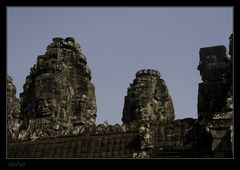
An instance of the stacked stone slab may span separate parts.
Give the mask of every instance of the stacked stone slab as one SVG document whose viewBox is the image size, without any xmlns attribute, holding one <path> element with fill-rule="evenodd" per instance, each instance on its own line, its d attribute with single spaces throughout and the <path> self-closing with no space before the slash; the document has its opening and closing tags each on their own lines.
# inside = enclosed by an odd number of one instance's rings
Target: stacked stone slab
<svg viewBox="0 0 240 170">
<path fill-rule="evenodd" d="M 16 139 L 19 131 L 20 123 L 21 125 L 20 118 L 20 101 L 17 97 L 16 99 L 16 88 L 11 77 L 8 74 L 7 77 L 7 97 L 7 103 L 6 101 L 7 107 L 7 122 L 8 138 L 11 139 Z"/>
<path fill-rule="evenodd" d="M 46 54 L 38 56 L 36 64 L 31 69 L 30 74 L 26 77 L 26 81 L 24 85 L 24 91 L 20 94 L 21 100 L 21 115 L 24 122 L 21 129 L 28 129 L 31 134 L 36 130 L 43 129 L 52 131 L 50 133 L 66 131 L 60 134 L 68 133 L 69 130 L 75 126 L 82 125 L 91 125 L 95 124 L 96 114 L 96 102 L 94 85 L 91 82 L 91 71 L 87 65 L 87 61 L 85 56 L 82 52 L 78 43 L 73 38 L 69 37 L 65 39 L 56 37 L 51 44 L 47 46 Z M 38 135 L 41 132 L 37 132 Z"/>
<path fill-rule="evenodd" d="M 226 50 L 225 46 L 219 46 L 203 48 L 200 49 L 200 62 L 198 68 L 200 72 L 203 82 L 199 83 L 198 100 L 198 111 L 199 121 L 207 127 L 212 135 L 213 138 L 212 149 L 216 157 L 231 157 L 232 153 L 231 148 L 231 129 L 233 122 L 233 101 L 232 84 L 233 80 L 232 75 L 232 36 L 230 38 L 230 52 L 229 50 L 230 57 L 227 56 Z"/>
</svg>

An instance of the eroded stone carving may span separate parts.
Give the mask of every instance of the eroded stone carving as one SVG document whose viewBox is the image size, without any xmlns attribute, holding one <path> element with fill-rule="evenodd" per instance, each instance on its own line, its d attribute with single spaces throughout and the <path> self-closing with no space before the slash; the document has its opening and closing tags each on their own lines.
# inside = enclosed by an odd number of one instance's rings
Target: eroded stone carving
<svg viewBox="0 0 240 170">
<path fill-rule="evenodd" d="M 91 72 L 87 64 L 86 56 L 81 52 L 80 45 L 71 37 L 65 39 L 56 37 L 51 44 L 47 46 L 46 54 L 38 56 L 37 62 L 31 69 L 30 75 L 26 76 L 26 81 L 24 85 L 24 91 L 21 95 L 21 115 L 24 122 L 22 129 L 30 129 L 29 123 L 31 120 L 31 123 L 36 122 L 36 126 L 41 127 L 40 122 L 44 120 L 48 120 L 47 127 L 51 130 L 53 124 L 57 123 L 61 127 L 61 122 L 67 122 L 69 128 L 72 126 L 84 125 L 89 126 L 95 124 L 96 114 L 96 107 L 95 88 L 91 81 Z"/>
<path fill-rule="evenodd" d="M 125 100 L 123 111 L 123 115 L 122 120 L 124 124 L 129 124 L 135 121 L 143 120 L 156 121 L 161 122 L 174 120 L 175 115 L 174 114 L 174 110 L 172 101 L 171 97 L 168 92 L 167 86 L 165 84 L 164 80 L 160 78 L 160 73 L 156 70 L 147 69 L 145 70 L 141 70 L 136 73 L 136 77 L 133 82 L 128 89 L 127 97 L 126 95 Z"/>
<path fill-rule="evenodd" d="M 231 71 L 232 73 L 231 59 L 227 57 L 226 52 L 226 48 L 223 46 L 218 46 L 214 47 L 200 48 L 200 62 L 198 68 L 202 77 L 203 82 L 199 84 L 198 103 L 198 109 L 199 119 L 202 120 L 202 119 L 211 120 L 216 112 L 221 112 L 227 107 L 225 102 L 230 102 L 228 98 L 232 95 L 230 94 L 229 89 L 231 89 L 231 82 L 232 76 Z"/>
<path fill-rule="evenodd" d="M 122 119 L 123 123 L 129 126 L 138 130 L 140 147 L 138 151 L 134 152 L 133 157 L 138 157 L 140 158 L 145 157 L 149 157 L 149 152 L 154 148 L 155 142 L 156 131 L 155 130 L 159 125 L 164 122 L 171 122 L 175 119 L 173 104 L 166 85 L 165 84 L 164 80 L 160 78 L 160 73 L 156 70 L 148 69 L 144 69 L 136 72 L 136 77 L 133 82 L 128 89 L 127 97 L 126 95 L 125 100 L 123 111 L 123 115 Z"/>
<path fill-rule="evenodd" d="M 17 97 L 16 99 L 16 88 L 11 77 L 8 74 L 7 77 L 7 102 L 6 100 L 7 108 L 7 123 L 8 139 L 17 139 L 18 134 L 20 125 L 21 125 L 20 116 L 20 101 Z"/>
<path fill-rule="evenodd" d="M 229 51 L 230 59 L 227 55 L 225 46 L 220 46 L 204 48 L 200 49 L 200 63 L 198 69 L 202 77 L 203 82 L 199 83 L 198 104 L 198 109 L 199 119 L 207 128 L 211 134 L 213 139 L 212 146 L 212 150 L 216 157 L 231 157 L 233 153 L 231 145 L 233 145 L 232 141 L 233 133 L 233 93 L 232 89 L 233 77 L 232 71 L 233 45 L 233 34 L 229 38 L 230 41 L 229 46 Z"/>
</svg>

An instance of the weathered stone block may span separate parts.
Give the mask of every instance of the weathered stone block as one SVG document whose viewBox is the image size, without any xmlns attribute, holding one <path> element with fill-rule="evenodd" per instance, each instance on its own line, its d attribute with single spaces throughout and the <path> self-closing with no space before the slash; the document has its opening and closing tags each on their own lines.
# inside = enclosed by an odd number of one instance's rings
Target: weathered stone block
<svg viewBox="0 0 240 170">
<path fill-rule="evenodd" d="M 210 132 L 213 138 L 216 139 L 221 139 L 222 138 L 227 134 L 228 130 L 215 129 L 211 129 Z"/>
</svg>

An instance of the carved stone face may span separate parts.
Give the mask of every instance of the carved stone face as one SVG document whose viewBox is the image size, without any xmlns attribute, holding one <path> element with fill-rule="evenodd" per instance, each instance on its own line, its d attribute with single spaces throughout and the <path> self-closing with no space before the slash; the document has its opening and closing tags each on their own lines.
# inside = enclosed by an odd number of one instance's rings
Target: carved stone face
<svg viewBox="0 0 240 170">
<path fill-rule="evenodd" d="M 52 98 L 47 98 L 49 99 L 37 99 L 36 104 L 36 111 L 38 116 L 48 116 L 52 115 L 56 117 L 60 114 L 59 112 L 58 103 L 56 99 Z"/>
<path fill-rule="evenodd" d="M 38 116 L 46 116 L 51 114 L 49 109 L 49 105 L 47 101 L 44 99 L 38 99 L 37 102 L 36 113 L 37 111 Z"/>
<path fill-rule="evenodd" d="M 37 116 L 45 116 L 56 115 L 58 111 L 58 102 L 55 95 L 53 93 L 53 89 L 59 88 L 57 86 L 56 88 L 56 83 L 54 83 L 54 79 L 43 74 L 43 75 L 38 76 L 36 79 L 36 85 L 35 92 L 36 90 L 35 97 L 36 98 L 35 105 L 35 109 Z"/>
<path fill-rule="evenodd" d="M 151 103 L 149 102 L 145 103 L 142 103 L 138 106 L 137 107 L 135 111 L 136 111 L 137 119 L 138 120 L 151 120 L 154 116 L 155 118 L 155 114 L 152 107 L 151 108 Z"/>
</svg>

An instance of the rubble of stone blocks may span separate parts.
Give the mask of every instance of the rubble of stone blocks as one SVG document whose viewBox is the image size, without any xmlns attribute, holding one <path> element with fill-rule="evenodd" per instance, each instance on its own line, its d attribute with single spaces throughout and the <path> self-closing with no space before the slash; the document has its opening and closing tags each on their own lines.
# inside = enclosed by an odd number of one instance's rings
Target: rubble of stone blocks
<svg viewBox="0 0 240 170">
<path fill-rule="evenodd" d="M 23 129 L 27 129 L 30 121 L 34 121 L 38 119 L 46 119 L 49 123 L 62 122 L 67 122 L 67 124 L 75 126 L 80 125 L 91 125 L 95 124 L 97 107 L 96 109 L 95 87 L 91 82 L 91 72 L 87 64 L 87 60 L 85 56 L 82 52 L 78 43 L 73 38 L 69 37 L 65 39 L 56 37 L 51 44 L 47 46 L 46 54 L 38 56 L 36 64 L 31 69 L 30 74 L 26 77 L 26 81 L 24 85 L 24 91 L 20 94 L 21 100 L 21 112 L 24 122 Z M 56 120 L 55 122 L 51 120 Z"/>
</svg>

